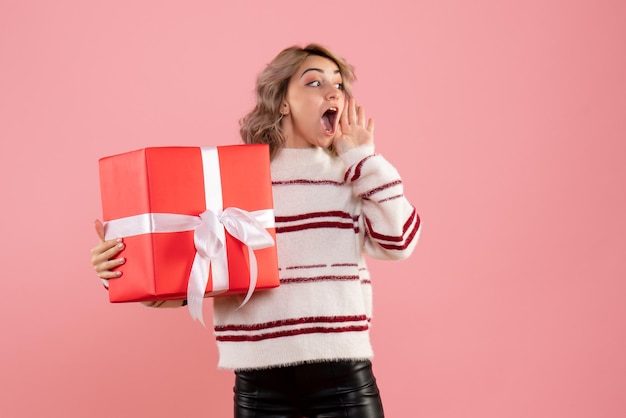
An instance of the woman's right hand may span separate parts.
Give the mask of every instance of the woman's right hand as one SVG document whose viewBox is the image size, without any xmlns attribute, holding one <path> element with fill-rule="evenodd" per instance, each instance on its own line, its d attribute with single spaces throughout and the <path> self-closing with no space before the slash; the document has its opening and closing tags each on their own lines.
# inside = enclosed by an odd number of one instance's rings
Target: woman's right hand
<svg viewBox="0 0 626 418">
<path fill-rule="evenodd" d="M 365 112 L 362 106 L 357 106 L 355 98 L 351 98 L 345 101 L 344 109 L 343 109 L 333 143 L 338 154 L 342 154 L 352 148 L 364 145 L 370 145 L 374 143 L 374 119 L 365 117 Z"/>
<path fill-rule="evenodd" d="M 123 274 L 119 271 L 112 271 L 117 267 L 125 263 L 125 258 L 117 256 L 124 248 L 124 244 L 121 238 L 105 240 L 104 227 L 100 220 L 95 220 L 95 229 L 99 239 L 99 243 L 91 249 L 91 262 L 99 278 L 107 280 L 117 278 Z"/>
</svg>

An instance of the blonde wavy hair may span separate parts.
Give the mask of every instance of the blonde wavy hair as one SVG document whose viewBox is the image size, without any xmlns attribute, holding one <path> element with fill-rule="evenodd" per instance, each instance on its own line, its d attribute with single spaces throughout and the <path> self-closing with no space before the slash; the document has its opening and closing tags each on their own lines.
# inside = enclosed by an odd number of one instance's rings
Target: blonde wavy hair
<svg viewBox="0 0 626 418">
<path fill-rule="evenodd" d="M 280 112 L 280 107 L 286 95 L 289 81 L 306 58 L 311 55 L 319 56 L 332 60 L 338 67 L 341 75 L 346 98 L 351 97 L 351 85 L 356 79 L 352 66 L 343 59 L 322 45 L 316 44 L 310 44 L 304 47 L 292 46 L 281 51 L 265 68 L 257 77 L 256 90 L 256 106 L 239 121 L 240 127 L 240 134 L 244 143 L 249 144 L 269 144 L 270 150 L 270 158 L 273 158 L 284 145 L 286 140 L 282 126 L 282 116 Z"/>
</svg>

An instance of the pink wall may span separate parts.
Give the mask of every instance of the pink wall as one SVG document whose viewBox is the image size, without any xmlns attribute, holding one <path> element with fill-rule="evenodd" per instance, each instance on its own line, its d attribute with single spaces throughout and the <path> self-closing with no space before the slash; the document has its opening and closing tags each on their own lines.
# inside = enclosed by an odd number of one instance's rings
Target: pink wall
<svg viewBox="0 0 626 418">
<path fill-rule="evenodd" d="M 411 260 L 395 263 L 372 262 L 376 298 L 374 328 L 375 366 L 389 417 L 468 418 L 620 418 L 626 415 L 626 240 L 626 57 L 626 3 L 617 0 L 443 1 L 370 2 L 224 1 L 0 1 L 0 97 L 1 277 L 0 416 L 107 417 L 230 416 L 232 374 L 217 370 L 212 332 L 191 321 L 186 310 L 156 311 L 138 306 L 109 304 L 89 262 L 89 250 L 96 241 L 91 222 L 100 215 L 97 158 L 145 146 L 237 143 L 237 119 L 250 108 L 256 72 L 284 46 L 312 41 L 328 44 L 357 66 L 356 95 L 376 121 L 377 149 L 397 165 L 425 223 L 420 245 Z"/>
</svg>

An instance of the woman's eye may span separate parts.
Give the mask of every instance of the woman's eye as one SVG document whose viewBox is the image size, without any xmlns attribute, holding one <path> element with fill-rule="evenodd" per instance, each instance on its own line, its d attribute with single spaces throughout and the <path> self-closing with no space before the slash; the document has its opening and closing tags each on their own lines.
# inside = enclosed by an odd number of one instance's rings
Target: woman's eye
<svg viewBox="0 0 626 418">
<path fill-rule="evenodd" d="M 307 84 L 307 85 L 311 86 L 316 87 L 320 86 L 320 82 L 318 81 L 313 81 Z"/>
<path fill-rule="evenodd" d="M 337 83 L 333 86 L 336 86 L 334 87 L 340 90 L 343 90 L 344 87 L 342 83 Z"/>
</svg>

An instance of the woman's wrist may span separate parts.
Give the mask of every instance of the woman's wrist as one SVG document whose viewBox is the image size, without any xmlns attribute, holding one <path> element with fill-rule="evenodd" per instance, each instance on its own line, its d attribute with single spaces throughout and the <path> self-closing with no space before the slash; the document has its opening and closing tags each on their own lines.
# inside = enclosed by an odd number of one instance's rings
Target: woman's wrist
<svg viewBox="0 0 626 418">
<path fill-rule="evenodd" d="M 367 145 L 362 145 L 355 147 L 349 149 L 338 154 L 346 166 L 346 167 L 350 167 L 358 163 L 364 159 L 374 154 L 375 148 L 373 144 L 369 144 Z"/>
</svg>

